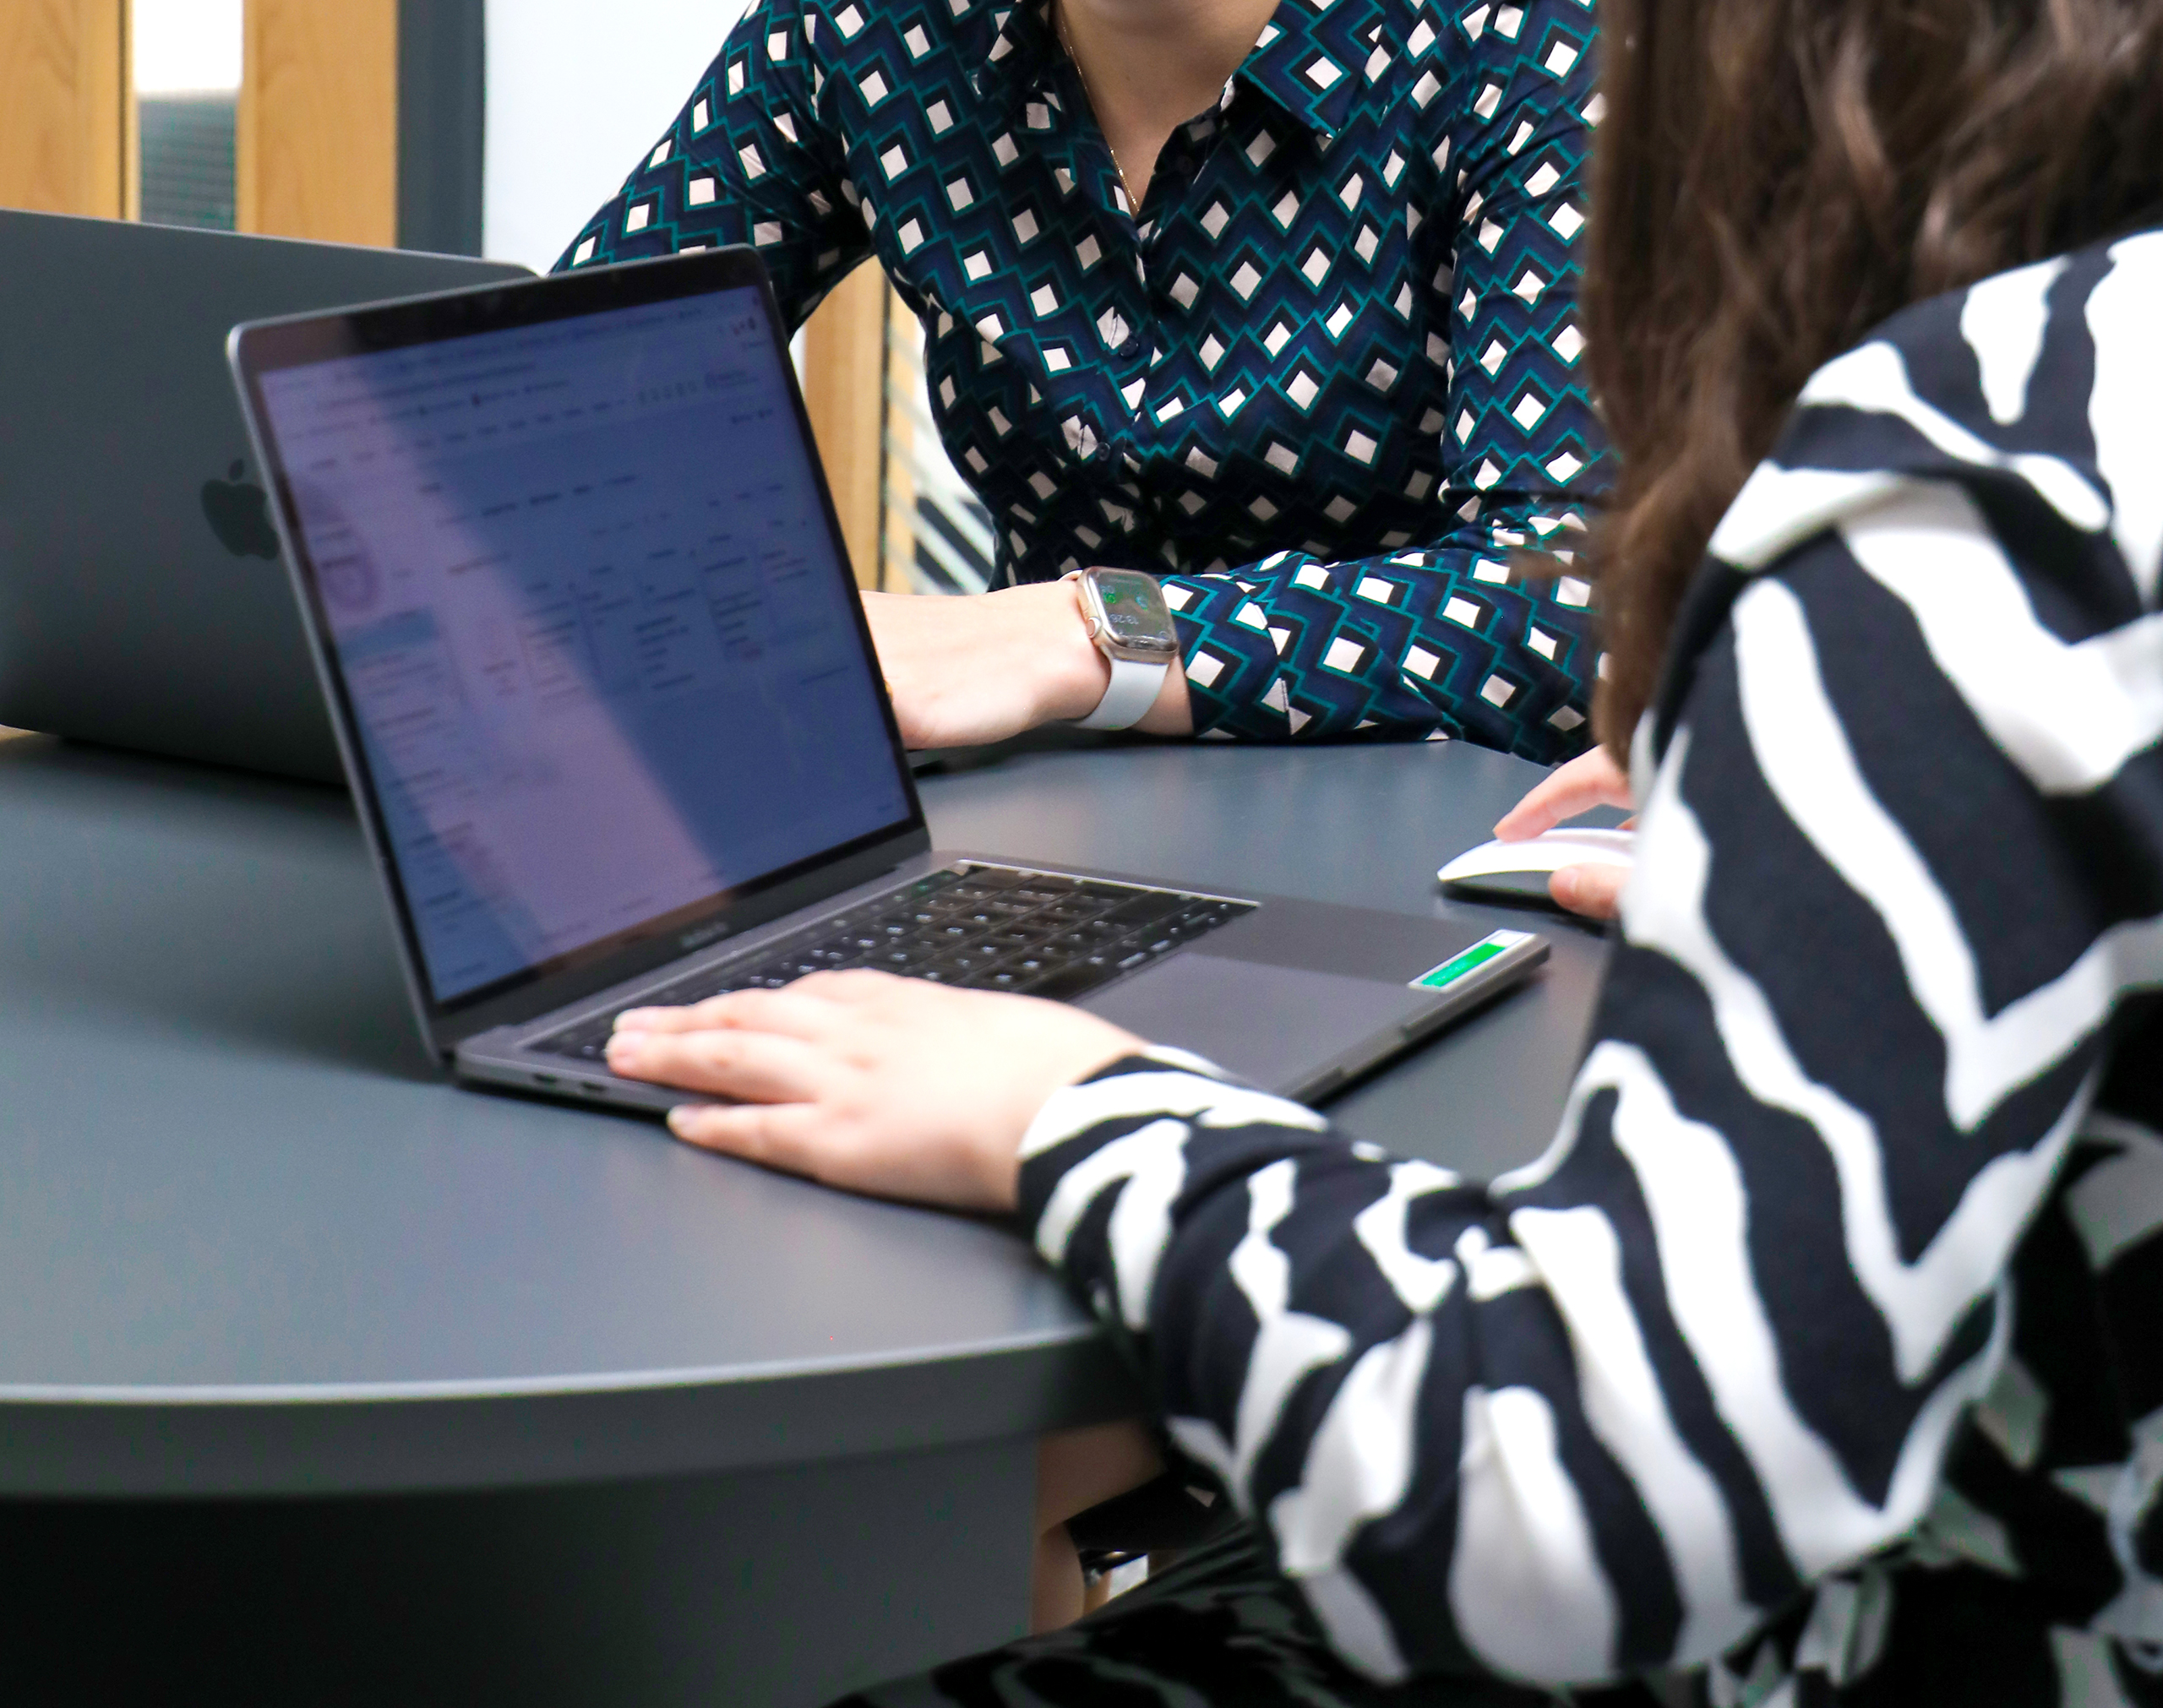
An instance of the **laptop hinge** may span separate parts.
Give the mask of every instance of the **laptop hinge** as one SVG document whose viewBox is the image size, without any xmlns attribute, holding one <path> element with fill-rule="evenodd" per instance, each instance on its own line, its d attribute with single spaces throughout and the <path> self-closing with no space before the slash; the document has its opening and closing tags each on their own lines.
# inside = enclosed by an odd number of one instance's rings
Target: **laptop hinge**
<svg viewBox="0 0 2163 1708">
<path fill-rule="evenodd" d="M 551 974 L 449 1015 L 432 1016 L 428 1028 L 431 1043 L 447 1061 L 466 1039 L 502 1026 L 523 1025 L 696 955 L 880 878 L 931 847 L 929 830 L 920 824 L 718 910 L 707 918 L 688 922 L 661 938 L 629 947 L 585 966 Z"/>
</svg>

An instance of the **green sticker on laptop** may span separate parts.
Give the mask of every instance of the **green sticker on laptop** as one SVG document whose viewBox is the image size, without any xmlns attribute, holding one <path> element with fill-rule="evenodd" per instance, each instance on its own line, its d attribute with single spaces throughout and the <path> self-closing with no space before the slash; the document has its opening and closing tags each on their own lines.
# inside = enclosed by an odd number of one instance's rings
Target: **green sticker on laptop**
<svg viewBox="0 0 2163 1708">
<path fill-rule="evenodd" d="M 1497 958 L 1518 944 L 1532 940 L 1532 933 L 1500 930 L 1479 941 L 1450 960 L 1408 982 L 1412 987 L 1438 989 L 1447 987 L 1481 966 Z"/>
</svg>

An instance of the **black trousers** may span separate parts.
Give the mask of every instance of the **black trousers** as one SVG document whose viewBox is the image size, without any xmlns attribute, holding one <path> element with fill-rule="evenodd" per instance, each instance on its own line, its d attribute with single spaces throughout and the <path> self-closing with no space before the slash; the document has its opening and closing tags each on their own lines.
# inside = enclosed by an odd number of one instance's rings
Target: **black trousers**
<svg viewBox="0 0 2163 1708">
<path fill-rule="evenodd" d="M 1477 1678 L 1425 1679 L 1398 1688 L 1373 1684 L 1336 1661 L 1296 1589 L 1274 1570 L 1250 1527 L 1241 1524 L 1076 1624 L 852 1697 L 845 1708 L 1556 1708 L 1558 1698 L 1496 1680 Z M 1658 1699 L 1639 1686 L 1572 1694 L 1570 1702 L 1604 1708 L 1661 1708 Z"/>
</svg>

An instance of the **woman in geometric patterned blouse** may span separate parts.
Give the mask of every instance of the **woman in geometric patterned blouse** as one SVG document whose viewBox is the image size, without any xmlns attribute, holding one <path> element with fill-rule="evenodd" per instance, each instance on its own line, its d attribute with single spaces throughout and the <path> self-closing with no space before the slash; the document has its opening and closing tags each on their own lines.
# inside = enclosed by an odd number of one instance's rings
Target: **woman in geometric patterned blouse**
<svg viewBox="0 0 2163 1708">
<path fill-rule="evenodd" d="M 747 1098 L 677 1114 L 681 1136 L 862 1190 L 1010 1211 L 1143 1371 L 1169 1442 L 1225 1488 L 1247 1525 L 1083 1621 L 879 1695 L 892 1704 L 1520 1705 L 1569 1700 L 1713 1708 L 2136 1708 L 2163 1702 L 2163 3 L 2135 0 L 1610 0 L 1587 295 L 1590 358 L 1618 453 L 1604 738 L 1633 737 L 1639 849 L 1588 1048 L 1548 1155 L 1490 1186 L 1386 1155 L 1301 1110 L 1054 1005 L 848 972 L 624 1019 L 611 1066 Z"/>
<path fill-rule="evenodd" d="M 1582 578 L 1517 578 L 1512 553 L 1545 546 L 1567 559 L 1599 470 L 1573 305 L 1585 127 L 1595 120 L 1588 0 L 757 0 L 667 132 L 568 248 L 560 266 L 601 264 L 727 242 L 756 246 L 795 324 L 858 263 L 874 257 L 923 324 L 932 409 L 949 453 L 993 514 L 1000 578 L 1020 589 L 968 601 L 866 600 L 904 730 L 916 746 L 976 741 L 1092 709 L 1106 676 L 1061 574 L 1083 565 L 1144 569 L 1163 578 L 1184 654 L 1141 728 L 1253 738 L 1455 734 L 1550 763 L 1583 747 L 1594 658 Z"/>
</svg>

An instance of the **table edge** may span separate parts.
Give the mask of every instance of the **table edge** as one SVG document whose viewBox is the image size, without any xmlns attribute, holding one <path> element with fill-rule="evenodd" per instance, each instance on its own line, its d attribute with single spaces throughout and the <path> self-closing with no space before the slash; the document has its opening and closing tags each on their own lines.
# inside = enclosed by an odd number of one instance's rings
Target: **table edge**
<svg viewBox="0 0 2163 1708">
<path fill-rule="evenodd" d="M 776 1366 L 639 1378 L 218 1390 L 0 1388 L 0 1499 L 142 1496 L 232 1498 L 468 1490 L 720 1473 L 874 1454 L 896 1454 L 1023 1437 L 1136 1413 L 1144 1405 L 1133 1374 L 1093 1325 L 1078 1325 L 1015 1344 L 932 1359 L 907 1355 L 809 1368 Z"/>
</svg>

